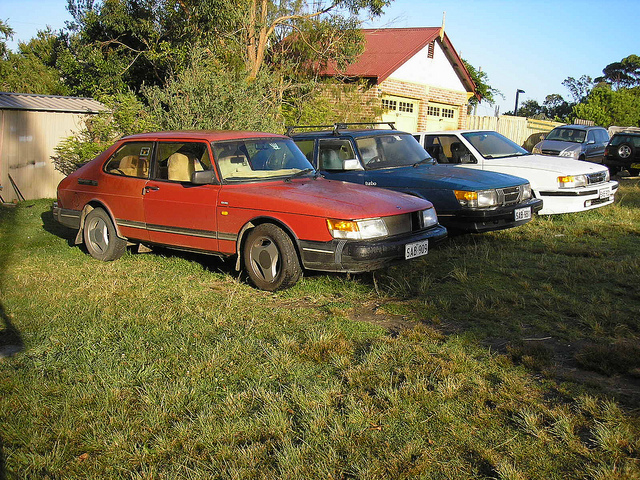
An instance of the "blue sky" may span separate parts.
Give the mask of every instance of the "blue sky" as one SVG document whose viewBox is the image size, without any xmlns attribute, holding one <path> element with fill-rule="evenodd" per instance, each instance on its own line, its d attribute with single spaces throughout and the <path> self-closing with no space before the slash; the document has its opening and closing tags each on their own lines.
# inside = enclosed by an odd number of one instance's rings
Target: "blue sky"
<svg viewBox="0 0 640 480">
<path fill-rule="evenodd" d="M 563 80 L 571 76 L 577 78 L 582 75 L 599 76 L 605 66 L 632 54 L 640 54 L 640 35 L 636 26 L 640 13 L 640 1 L 636 0 L 555 0 L 531 0 L 527 1 L 509 0 L 395 0 L 382 17 L 367 25 L 371 27 L 429 27 L 441 25 L 443 12 L 446 12 L 446 31 L 458 53 L 473 65 L 487 73 L 490 85 L 502 92 L 506 99 L 497 101 L 501 114 L 514 108 L 516 88 L 526 91 L 520 95 L 520 102 L 531 98 L 542 104 L 546 95 L 557 93 L 570 100 L 569 92 L 561 85 Z M 0 19 L 7 21 L 16 33 L 10 47 L 15 49 L 18 41 L 27 41 L 49 24 L 54 30 L 62 28 L 70 17 L 66 10 L 67 0 L 0 0 Z M 495 107 L 481 105 L 477 114 L 492 115 Z"/>
</svg>

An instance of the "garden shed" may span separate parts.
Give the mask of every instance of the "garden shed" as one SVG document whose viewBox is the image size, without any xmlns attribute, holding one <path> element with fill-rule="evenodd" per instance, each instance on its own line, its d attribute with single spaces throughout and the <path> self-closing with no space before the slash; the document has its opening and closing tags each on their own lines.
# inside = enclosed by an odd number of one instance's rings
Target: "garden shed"
<svg viewBox="0 0 640 480">
<path fill-rule="evenodd" d="M 106 108 L 102 104 L 90 98 L 71 97 L 0 92 L 0 195 L 4 202 L 56 197 L 56 187 L 64 175 L 55 170 L 51 157 L 55 154 L 54 149 L 61 140 L 82 128 L 82 119 L 87 115 L 95 114 Z"/>
</svg>

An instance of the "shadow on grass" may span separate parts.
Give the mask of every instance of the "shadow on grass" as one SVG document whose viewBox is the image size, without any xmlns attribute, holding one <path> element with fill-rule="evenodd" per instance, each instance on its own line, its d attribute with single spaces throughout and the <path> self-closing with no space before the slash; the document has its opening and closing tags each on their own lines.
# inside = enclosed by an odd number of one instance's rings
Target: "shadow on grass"
<svg viewBox="0 0 640 480">
<path fill-rule="evenodd" d="M 67 240 L 68 245 L 72 247 L 76 247 L 75 239 L 77 231 L 63 225 L 56 221 L 51 210 L 46 210 L 41 214 L 41 218 L 44 230 L 60 238 Z"/>
<path fill-rule="evenodd" d="M 22 338 L 19 332 L 12 323 L 4 308 L 3 304 L 0 301 L 0 362 L 5 357 L 11 356 L 23 350 L 24 346 Z M 12 224 L 16 211 L 14 206 L 9 207 L 2 207 L 0 211 L 0 231 L 6 234 L 6 229 L 12 230 L 11 222 Z M 12 241 L 4 241 L 4 248 L 0 248 L 0 287 L 2 286 L 5 269 L 11 252 L 8 246 L 12 245 Z M 0 436 L 0 480 L 4 480 L 7 478 L 6 469 L 6 461 L 4 453 L 4 448 L 2 436 Z"/>
<path fill-rule="evenodd" d="M 14 327 L 4 309 L 2 303 L 0 303 L 0 360 L 4 357 L 9 357 L 23 350 L 24 346 L 21 336 L 18 330 Z M 6 470 L 5 459 L 3 451 L 3 441 L 0 435 L 0 480 L 6 480 Z"/>
</svg>

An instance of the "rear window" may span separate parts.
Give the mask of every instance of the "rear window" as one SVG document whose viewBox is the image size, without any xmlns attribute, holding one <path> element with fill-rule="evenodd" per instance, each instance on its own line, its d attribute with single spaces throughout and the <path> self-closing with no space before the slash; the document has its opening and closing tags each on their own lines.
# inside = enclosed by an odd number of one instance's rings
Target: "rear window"
<svg viewBox="0 0 640 480">
<path fill-rule="evenodd" d="M 124 144 L 117 152 L 115 152 L 106 164 L 104 170 L 108 173 L 125 176 L 141 178 L 147 178 L 149 171 L 149 162 L 153 146 L 153 142 L 132 142 Z"/>
<path fill-rule="evenodd" d="M 619 145 L 623 143 L 628 143 L 632 144 L 636 147 L 640 148 L 640 135 L 616 134 L 611 139 L 610 145 L 615 146 Z"/>
</svg>

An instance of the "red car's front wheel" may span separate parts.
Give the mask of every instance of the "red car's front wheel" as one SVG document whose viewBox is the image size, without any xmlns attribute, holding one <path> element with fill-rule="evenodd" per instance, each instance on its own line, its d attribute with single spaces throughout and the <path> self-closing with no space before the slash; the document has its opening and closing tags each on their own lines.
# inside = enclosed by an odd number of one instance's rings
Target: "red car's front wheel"
<svg viewBox="0 0 640 480">
<path fill-rule="evenodd" d="M 244 266 L 253 284 L 260 289 L 271 291 L 288 288 L 297 282 L 301 275 L 302 271 L 296 250 L 290 237 L 280 228 L 272 224 L 262 224 L 250 231 L 243 249 Z"/>
</svg>

